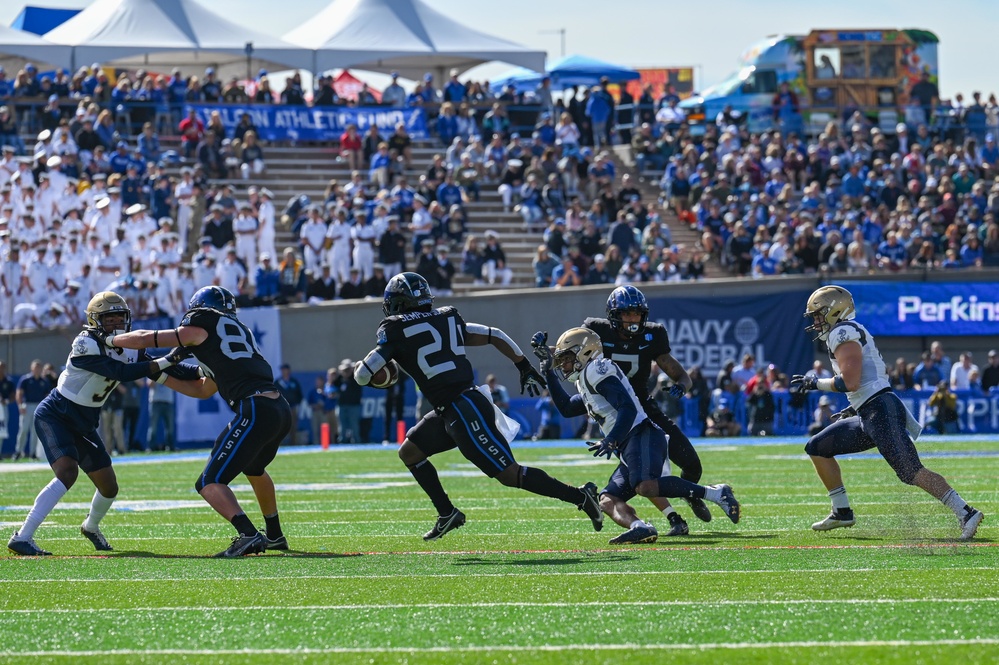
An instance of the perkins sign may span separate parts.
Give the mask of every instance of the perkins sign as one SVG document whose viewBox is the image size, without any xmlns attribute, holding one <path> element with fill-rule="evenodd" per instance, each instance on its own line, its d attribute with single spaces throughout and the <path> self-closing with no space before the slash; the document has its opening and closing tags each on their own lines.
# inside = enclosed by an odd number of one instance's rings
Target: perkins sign
<svg viewBox="0 0 999 665">
<path fill-rule="evenodd" d="M 865 282 L 841 284 L 853 294 L 857 308 L 857 320 L 875 335 L 904 336 L 962 336 L 999 334 L 999 284 L 975 282 L 929 283 Z"/>
<path fill-rule="evenodd" d="M 673 357 L 688 370 L 696 364 L 706 377 L 712 380 L 728 359 L 739 362 L 745 353 L 754 354 L 757 366 L 772 363 L 788 374 L 801 373 L 811 368 L 814 352 L 811 337 L 803 330 L 807 323 L 802 317 L 809 290 L 772 295 L 737 298 L 708 299 L 690 298 L 649 298 L 651 312 L 668 314 L 655 319 L 667 327 Z"/>
</svg>

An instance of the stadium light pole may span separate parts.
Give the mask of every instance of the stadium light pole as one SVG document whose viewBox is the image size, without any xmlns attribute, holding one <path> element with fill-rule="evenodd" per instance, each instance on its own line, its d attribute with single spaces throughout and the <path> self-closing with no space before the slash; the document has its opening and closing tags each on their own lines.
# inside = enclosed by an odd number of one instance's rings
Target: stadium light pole
<svg viewBox="0 0 999 665">
<path fill-rule="evenodd" d="M 560 34 L 561 57 L 565 58 L 566 54 L 566 28 L 563 27 L 558 29 L 548 30 L 539 31 L 539 34 Z"/>
</svg>

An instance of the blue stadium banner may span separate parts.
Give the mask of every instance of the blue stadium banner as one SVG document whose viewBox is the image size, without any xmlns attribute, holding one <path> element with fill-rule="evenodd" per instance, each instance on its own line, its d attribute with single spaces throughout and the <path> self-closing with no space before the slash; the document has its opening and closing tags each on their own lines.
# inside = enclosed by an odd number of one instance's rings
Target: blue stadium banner
<svg viewBox="0 0 999 665">
<path fill-rule="evenodd" d="M 410 136 L 416 140 L 428 137 L 426 117 L 422 108 L 361 107 L 320 107 L 265 105 L 242 105 L 236 104 L 214 105 L 195 104 L 185 106 L 185 115 L 193 108 L 206 126 L 212 112 L 218 112 L 230 136 L 244 113 L 248 113 L 260 139 L 267 141 L 337 141 L 349 124 L 357 124 L 360 134 L 365 133 L 371 125 L 376 125 L 384 137 L 393 133 L 397 124 L 404 123 Z"/>
<path fill-rule="evenodd" d="M 803 330 L 806 324 L 802 316 L 810 291 L 802 290 L 771 295 L 731 298 L 649 298 L 650 320 L 657 321 L 667 326 L 673 356 L 688 370 L 695 365 L 700 366 L 705 376 L 712 380 L 728 359 L 738 362 L 745 353 L 753 353 L 758 367 L 772 363 L 787 374 L 800 373 L 811 368 L 814 357 L 814 348 L 810 335 Z"/>
<path fill-rule="evenodd" d="M 996 335 L 999 331 L 999 291 L 995 283 L 973 282 L 924 283 L 920 282 L 843 282 L 843 286 L 853 293 L 857 308 L 857 320 L 876 336 L 955 336 Z"/>
</svg>

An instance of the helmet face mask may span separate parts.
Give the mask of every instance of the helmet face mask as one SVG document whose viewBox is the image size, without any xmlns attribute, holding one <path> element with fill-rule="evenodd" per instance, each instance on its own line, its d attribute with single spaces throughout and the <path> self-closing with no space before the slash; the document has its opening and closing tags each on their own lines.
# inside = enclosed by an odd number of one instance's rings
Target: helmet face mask
<svg viewBox="0 0 999 665">
<path fill-rule="evenodd" d="M 803 316 L 811 320 L 811 324 L 805 327 L 805 331 L 817 333 L 813 341 L 821 340 L 825 341 L 832 328 L 841 321 L 852 319 L 855 313 L 855 304 L 851 294 L 844 288 L 837 286 L 824 286 L 813 292 L 809 298 Z"/>
<path fill-rule="evenodd" d="M 602 345 L 598 336 L 587 328 L 573 328 L 562 334 L 556 344 L 553 361 L 553 368 L 556 375 L 563 381 L 572 382 L 576 381 L 579 375 L 592 360 L 602 356 Z"/>
<path fill-rule="evenodd" d="M 121 334 L 131 331 L 131 312 L 125 300 L 119 294 L 109 291 L 97 293 L 90 301 L 86 309 L 86 315 L 87 327 L 98 330 L 107 334 Z"/>
<path fill-rule="evenodd" d="M 645 296 L 638 288 L 632 285 L 625 285 L 616 288 L 609 297 L 606 306 L 607 318 L 613 328 L 628 337 L 633 337 L 643 333 L 648 317 L 649 309 Z M 625 322 L 622 318 L 628 313 L 637 313 L 639 316 L 638 320 Z"/>
<path fill-rule="evenodd" d="M 385 289 L 383 299 L 383 312 L 385 317 L 419 311 L 428 312 L 432 309 L 434 298 L 427 280 L 419 274 L 411 272 L 404 272 L 393 277 L 388 283 Z"/>
</svg>

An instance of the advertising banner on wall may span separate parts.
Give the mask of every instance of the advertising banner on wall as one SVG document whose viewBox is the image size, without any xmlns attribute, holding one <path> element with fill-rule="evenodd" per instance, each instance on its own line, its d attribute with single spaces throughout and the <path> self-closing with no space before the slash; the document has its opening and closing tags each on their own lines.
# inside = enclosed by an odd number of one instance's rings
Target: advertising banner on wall
<svg viewBox="0 0 999 665">
<path fill-rule="evenodd" d="M 857 307 L 857 318 L 874 336 L 966 336 L 999 334 L 999 291 L 995 283 L 972 282 L 925 283 L 917 282 L 845 282 L 841 284 L 853 294 Z"/>
</svg>

